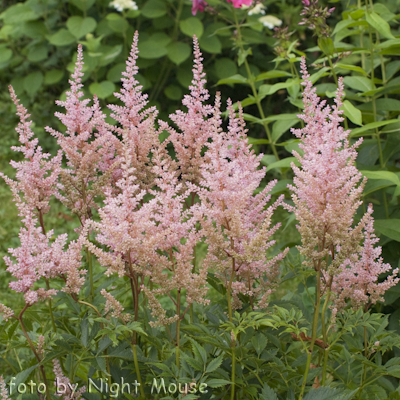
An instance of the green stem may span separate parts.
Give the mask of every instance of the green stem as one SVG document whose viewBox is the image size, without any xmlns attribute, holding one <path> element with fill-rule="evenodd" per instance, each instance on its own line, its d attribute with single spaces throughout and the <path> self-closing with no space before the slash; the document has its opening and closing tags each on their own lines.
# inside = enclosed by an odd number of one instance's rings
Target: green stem
<svg viewBox="0 0 400 400">
<path fill-rule="evenodd" d="M 325 315 L 327 306 L 329 302 L 331 291 L 330 293 L 330 289 L 328 286 L 328 292 L 323 306 L 322 311 L 321 317 L 322 325 L 323 340 L 326 345 L 328 344 L 327 337 L 327 333 L 325 321 Z M 324 349 L 323 371 L 322 374 L 322 386 L 325 386 L 328 357 L 330 349 L 330 347 L 328 347 Z"/>
<path fill-rule="evenodd" d="M 320 277 L 321 273 L 319 269 L 317 272 L 317 284 L 316 299 L 316 303 L 314 311 L 313 323 L 312 328 L 312 337 L 309 350 L 308 349 L 306 368 L 303 380 L 299 397 L 299 400 L 303 399 L 305 388 L 310 367 L 311 363 L 312 355 L 313 350 L 317 334 L 318 323 L 319 311 L 321 299 L 321 286 Z"/>
<path fill-rule="evenodd" d="M 178 289 L 177 302 L 177 311 L 178 319 L 176 323 L 176 364 L 178 369 L 179 369 L 180 363 L 180 331 L 181 311 L 181 293 L 180 289 Z"/>
<path fill-rule="evenodd" d="M 36 350 L 34 345 L 29 336 L 27 332 L 22 318 L 23 314 L 26 310 L 28 307 L 28 305 L 25 305 L 25 306 L 19 315 L 18 319 L 23 333 L 28 342 L 28 343 L 38 362 L 41 364 L 42 360 Z M 45 383 L 46 396 L 48 400 L 51 400 L 50 392 L 49 391 L 49 387 L 44 367 L 43 365 L 40 365 L 40 370 L 42 375 L 43 381 L 44 385 Z"/>
<path fill-rule="evenodd" d="M 257 90 L 255 84 L 246 56 L 244 62 L 246 70 L 248 77 L 248 81 L 252 91 L 254 97 L 256 101 L 257 106 L 261 119 L 265 120 L 265 116 Z M 272 136 L 267 122 L 263 121 L 263 125 L 267 135 L 268 140 L 271 146 L 272 151 L 277 161 L 280 161 L 279 156 L 275 145 L 272 140 Z M 245 51 L 243 46 L 243 42 L 241 33 L 240 26 L 236 13 L 235 8 L 233 12 L 238 37 L 237 38 L 237 42 L 243 54 Z"/>
<path fill-rule="evenodd" d="M 231 379 L 232 383 L 231 392 L 231 400 L 234 400 L 235 398 L 235 366 L 236 362 L 235 349 L 235 340 L 231 340 L 232 354 L 232 364 Z"/>
<path fill-rule="evenodd" d="M 137 345 L 132 343 L 131 344 L 132 350 L 133 352 L 134 362 L 137 378 L 139 382 L 140 393 L 143 398 L 145 398 L 145 395 L 141 377 L 140 372 L 138 360 L 137 355 L 137 348 L 136 350 Z"/>
</svg>

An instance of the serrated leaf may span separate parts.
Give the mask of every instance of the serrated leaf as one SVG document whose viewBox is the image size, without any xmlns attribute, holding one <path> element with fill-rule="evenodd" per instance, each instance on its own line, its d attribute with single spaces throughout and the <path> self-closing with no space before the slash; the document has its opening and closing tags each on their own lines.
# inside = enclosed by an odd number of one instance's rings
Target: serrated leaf
<svg viewBox="0 0 400 400">
<path fill-rule="evenodd" d="M 203 347 L 195 340 L 191 338 L 190 339 L 191 343 L 192 341 L 193 348 L 193 352 L 203 360 L 203 364 L 206 365 L 207 359 L 207 353 Z"/>
<path fill-rule="evenodd" d="M 242 75 L 236 74 L 228 78 L 222 79 L 217 82 L 217 85 L 224 84 L 233 84 L 238 83 L 243 84 L 247 84 L 248 82 L 247 78 L 243 77 Z"/>
<path fill-rule="evenodd" d="M 205 372 L 208 373 L 210 373 L 218 369 L 221 364 L 223 360 L 223 355 L 220 355 L 220 356 L 214 359 L 208 364 Z"/>
<path fill-rule="evenodd" d="M 344 84 L 355 90 L 357 90 L 363 92 L 369 91 L 374 89 L 374 85 L 370 79 L 366 77 L 358 76 L 348 76 L 343 79 Z"/>
<path fill-rule="evenodd" d="M 223 379 L 212 379 L 206 382 L 206 383 L 208 387 L 217 388 L 215 387 L 220 387 L 228 385 L 232 384 L 231 383 L 230 381 Z"/>
<path fill-rule="evenodd" d="M 259 399 L 260 400 L 279 400 L 277 395 L 273 389 L 269 387 L 269 386 L 266 382 L 263 387 L 261 395 Z"/>
<path fill-rule="evenodd" d="M 278 78 L 285 77 L 292 77 L 292 74 L 285 71 L 275 70 L 270 71 L 264 72 L 260 74 L 255 78 L 255 82 L 263 80 Z"/>
<path fill-rule="evenodd" d="M 351 136 L 355 136 L 359 135 L 364 132 L 371 130 L 373 130 L 380 127 L 395 123 L 397 123 L 400 121 L 397 119 L 390 119 L 392 120 L 380 121 L 374 122 L 367 124 L 360 128 L 353 129 L 351 133 Z"/>
<path fill-rule="evenodd" d="M 19 384 L 25 382 L 31 373 L 33 371 L 40 365 L 38 364 L 35 365 L 30 367 L 20 372 L 15 376 L 15 380 L 13 382 L 16 386 L 14 387 L 18 387 Z"/>
</svg>

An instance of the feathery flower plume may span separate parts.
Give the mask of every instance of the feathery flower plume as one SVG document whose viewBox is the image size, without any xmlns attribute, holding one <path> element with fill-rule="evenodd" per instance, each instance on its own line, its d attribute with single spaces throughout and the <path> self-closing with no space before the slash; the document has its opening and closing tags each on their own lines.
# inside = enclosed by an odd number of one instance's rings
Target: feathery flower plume
<svg viewBox="0 0 400 400">
<path fill-rule="evenodd" d="M 357 155 L 356 148 L 361 144 L 362 138 L 351 146 L 348 138 L 350 130 L 344 131 L 340 124 L 342 116 L 343 81 L 339 79 L 335 104 L 332 108 L 319 98 L 310 80 L 304 56 L 301 63 L 305 89 L 303 93 L 304 114 L 298 116 L 305 121 L 305 128 L 291 130 L 302 142 L 298 145 L 304 152 L 303 156 L 294 151 L 293 153 L 300 162 L 301 167 L 292 166 L 295 175 L 294 184 L 288 186 L 291 190 L 294 207 L 287 207 L 295 213 L 298 223 L 297 228 L 302 238 L 302 244 L 299 248 L 300 252 L 305 258 L 304 264 L 316 271 L 321 271 L 321 282 L 326 289 L 330 289 L 335 297 L 334 313 L 345 306 L 345 299 L 350 298 L 354 307 L 382 300 L 382 296 L 387 289 L 397 283 L 399 279 L 394 277 L 398 272 L 398 268 L 383 283 L 378 283 L 379 275 L 391 269 L 389 265 L 383 263 L 382 258 L 377 259 L 381 252 L 380 247 L 374 248 L 374 244 L 378 241 L 374 234 L 373 226 L 372 205 L 357 225 L 353 228 L 354 216 L 358 208 L 362 203 L 361 197 L 366 180 L 354 165 Z M 364 240 L 364 246 L 359 245 Z"/>
<path fill-rule="evenodd" d="M 228 133 L 224 133 L 220 127 L 213 132 L 212 142 L 207 144 L 208 149 L 205 155 L 206 162 L 201 166 L 202 172 L 201 188 L 198 193 L 202 203 L 201 210 L 206 218 L 202 221 L 203 233 L 209 246 L 205 262 L 210 268 L 215 268 L 229 289 L 233 289 L 234 308 L 240 308 L 239 293 L 249 295 L 253 307 L 265 307 L 269 295 L 276 284 L 276 280 L 279 274 L 278 262 L 283 259 L 288 249 L 271 259 L 266 256 L 266 250 L 275 244 L 271 237 L 281 224 L 271 227 L 271 219 L 275 208 L 283 202 L 282 196 L 272 205 L 265 209 L 272 196 L 268 195 L 277 181 L 272 181 L 257 196 L 252 195 L 265 175 L 265 168 L 258 170 L 262 154 L 256 155 L 247 141 L 246 131 L 241 108 L 239 106 L 239 118 L 235 118 L 235 113 L 229 99 L 228 103 L 229 117 Z M 219 98 L 214 111 L 216 120 L 219 115 Z"/>
<path fill-rule="evenodd" d="M 152 167 L 150 156 L 152 148 L 159 146 L 158 132 L 155 127 L 155 120 L 158 113 L 155 106 L 145 109 L 148 102 L 148 95 L 142 93 L 142 87 L 135 77 L 139 71 L 135 61 L 138 57 L 138 33 L 136 30 L 133 40 L 130 55 L 126 63 L 127 64 L 126 71 L 122 72 L 122 87 L 119 93 L 114 93 L 115 97 L 121 100 L 124 106 L 114 105 L 107 106 L 114 112 L 110 115 L 121 125 L 112 128 L 116 134 L 121 135 L 125 146 L 123 151 L 120 147 L 119 152 L 129 150 L 130 156 L 131 167 L 135 168 L 135 172 L 140 189 L 146 190 L 152 187 L 154 176 L 151 171 Z M 121 169 L 117 171 L 121 176 Z"/>
<path fill-rule="evenodd" d="M 61 151 L 58 152 L 57 156 L 50 159 L 51 155 L 48 153 L 42 153 L 42 148 L 38 144 L 38 138 L 32 139 L 34 134 L 30 128 L 32 122 L 27 119 L 31 116 L 19 101 L 12 86 L 10 84 L 9 89 L 11 97 L 17 109 L 17 114 L 20 119 L 16 130 L 19 135 L 19 140 L 22 146 L 12 146 L 11 149 L 23 153 L 25 160 L 20 162 L 13 161 L 9 162 L 16 171 L 16 181 L 9 178 L 0 172 L 0 175 L 11 188 L 15 202 L 19 210 L 19 216 L 24 217 L 26 213 L 35 210 L 40 214 L 40 218 L 49 211 L 49 201 L 51 196 L 57 192 L 56 186 L 59 175 L 62 155 Z"/>
<path fill-rule="evenodd" d="M 56 387 L 60 387 L 60 384 L 63 384 L 65 388 L 65 393 L 60 393 L 56 392 L 55 395 L 59 397 L 63 396 L 63 400 L 81 400 L 82 394 L 86 392 L 86 386 L 82 386 L 80 389 L 73 392 L 71 389 L 75 385 L 70 383 L 70 379 L 63 374 L 59 361 L 57 359 L 53 359 L 53 371 L 55 375 L 55 383 Z"/>
<path fill-rule="evenodd" d="M 88 106 L 90 99 L 79 100 L 83 96 L 81 79 L 83 75 L 82 71 L 83 65 L 82 45 L 79 45 L 76 66 L 70 80 L 71 90 L 67 92 L 67 101 L 56 101 L 56 104 L 66 108 L 66 114 L 57 112 L 55 114 L 66 127 L 66 135 L 49 127 L 44 128 L 57 139 L 57 141 L 68 161 L 66 169 L 62 169 L 61 176 L 60 192 L 57 196 L 67 208 L 78 215 L 82 223 L 91 216 L 91 207 L 98 208 L 94 200 L 96 196 L 102 195 L 104 186 L 108 184 L 115 165 L 113 159 L 118 140 L 112 134 L 108 125 L 105 121 L 105 114 L 101 111 L 97 97 L 93 98 L 93 106 Z"/>
<path fill-rule="evenodd" d="M 151 281 L 157 286 L 153 290 L 143 287 L 152 309 L 152 314 L 157 320 L 153 326 L 170 324 L 183 316 L 186 311 L 180 314 L 181 294 L 185 290 L 187 307 L 194 302 L 209 304 L 205 297 L 207 290 L 206 284 L 207 270 L 203 265 L 198 272 L 193 270 L 194 250 L 201 237 L 195 226 L 200 217 L 190 209 L 184 211 L 185 199 L 190 194 L 190 189 L 182 192 L 183 183 L 179 183 L 174 171 L 170 167 L 168 160 L 162 159 L 162 154 L 156 153 L 154 157 L 154 171 L 157 175 L 156 181 L 157 189 L 149 192 L 155 196 L 150 203 L 153 207 L 151 217 L 156 226 L 154 234 L 153 254 L 149 262 L 151 274 Z M 172 299 L 177 309 L 177 314 L 170 318 L 166 318 L 166 312 L 156 298 L 161 295 L 167 295 Z M 171 297 L 175 289 L 178 293 L 176 301 Z"/>
<path fill-rule="evenodd" d="M 362 143 L 361 139 L 351 146 L 348 139 L 349 131 L 344 131 L 339 124 L 342 120 L 340 107 L 342 106 L 343 88 L 342 78 L 339 81 L 339 85 L 335 101 L 336 105 L 331 108 L 325 101 L 320 101 L 312 84 L 303 58 L 301 64 L 305 88 L 303 94 L 304 114 L 298 116 L 305 121 L 305 128 L 291 130 L 302 142 L 298 145 L 304 152 L 303 156 L 294 151 L 293 153 L 301 164 L 301 168 L 291 165 L 295 175 L 293 185 L 288 186 L 293 193 L 291 197 L 296 207 L 288 207 L 294 212 L 299 223 L 297 227 L 302 237 L 302 244 L 299 248 L 301 254 L 306 257 L 304 264 L 318 271 L 327 269 L 327 258 L 332 257 L 331 269 L 337 269 L 342 262 L 352 254 L 359 244 L 362 238 L 362 224 L 352 229 L 353 219 L 358 207 L 362 204 L 361 197 L 365 181 L 355 165 L 357 155 L 356 148 Z"/>
<path fill-rule="evenodd" d="M 14 316 L 14 311 L 10 308 L 1 303 L 0 304 L 0 314 L 4 315 L 3 316 L 3 319 L 6 321 Z"/>
<path fill-rule="evenodd" d="M 11 400 L 9 396 L 5 381 L 2 375 L 0 375 L 0 396 L 1 400 Z"/>
<path fill-rule="evenodd" d="M 379 275 L 388 272 L 393 268 L 388 263 L 384 263 L 381 254 L 381 246 L 375 247 L 373 246 L 380 241 L 375 235 L 373 225 L 374 220 L 372 216 L 372 205 L 369 205 L 367 213 L 364 216 L 364 244 L 360 250 L 342 263 L 333 279 L 332 288 L 332 292 L 336 295 L 335 306 L 337 310 L 343 309 L 346 305 L 345 299 L 350 299 L 353 307 L 358 308 L 364 305 L 368 307 L 378 301 L 384 302 L 383 294 L 391 287 L 397 284 L 400 280 L 397 276 L 399 268 L 394 269 L 391 274 L 383 282 L 378 282 Z"/>
<path fill-rule="evenodd" d="M 190 95 L 185 95 L 182 104 L 187 107 L 188 111 L 186 112 L 179 110 L 169 116 L 179 129 L 179 131 L 169 127 L 166 123 L 160 121 L 161 128 L 167 130 L 170 134 L 168 140 L 173 144 L 178 165 L 181 180 L 184 182 L 188 181 L 198 185 L 201 178 L 201 166 L 204 162 L 204 158 L 201 153 L 215 129 L 214 127 L 215 121 L 209 117 L 213 115 L 213 106 L 204 104 L 209 98 L 209 93 L 205 86 L 206 81 L 202 63 L 202 56 L 196 36 L 193 37 L 194 55 L 194 60 L 192 85 L 189 87 L 190 91 Z"/>
<path fill-rule="evenodd" d="M 40 357 L 43 358 L 45 352 L 44 351 L 45 341 L 45 337 L 43 335 L 39 335 L 38 339 L 37 348 L 37 352 Z"/>
<path fill-rule="evenodd" d="M 126 323 L 130 321 L 131 319 L 131 315 L 129 314 L 124 314 L 122 313 L 124 309 L 120 303 L 120 302 L 116 300 L 113 296 L 104 289 L 102 289 L 100 293 L 106 299 L 105 310 L 105 314 L 108 314 L 111 310 L 111 317 L 118 318 L 122 320 L 122 321 Z"/>
</svg>

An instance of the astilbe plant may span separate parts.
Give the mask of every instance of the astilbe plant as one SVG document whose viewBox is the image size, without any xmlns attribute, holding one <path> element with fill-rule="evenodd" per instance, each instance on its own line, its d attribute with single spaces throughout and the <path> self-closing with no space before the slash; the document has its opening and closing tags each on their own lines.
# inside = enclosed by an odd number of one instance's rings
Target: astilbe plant
<svg viewBox="0 0 400 400">
<path fill-rule="evenodd" d="M 345 300 L 350 299 L 354 307 L 376 303 L 387 289 L 395 285 L 399 281 L 397 268 L 391 276 L 381 283 L 377 283 L 379 275 L 392 269 L 388 264 L 383 264 L 382 259 L 376 260 L 382 250 L 373 246 L 377 242 L 373 230 L 372 205 L 357 225 L 353 227 L 355 214 L 362 202 L 361 197 L 366 180 L 354 165 L 357 155 L 356 149 L 360 144 L 362 139 L 351 146 L 348 138 L 350 131 L 342 128 L 339 123 L 343 120 L 342 114 L 343 82 L 339 79 L 334 106 L 330 107 L 316 95 L 316 90 L 313 86 L 303 56 L 301 65 L 305 88 L 303 94 L 304 114 L 298 116 L 306 123 L 303 129 L 293 129 L 293 133 L 301 140 L 299 147 L 304 153 L 293 152 L 301 166 L 291 165 L 295 175 L 291 189 L 294 206 L 287 207 L 294 212 L 298 223 L 297 227 L 303 242 L 298 248 L 305 259 L 303 264 L 315 271 L 317 283 L 315 309 L 312 327 L 312 335 L 300 397 L 302 398 L 312 357 L 313 348 L 316 342 L 321 301 L 325 295 L 321 316 L 323 347 L 328 347 L 327 338 L 326 313 L 329 302 L 333 299 L 333 316 L 346 306 Z M 330 349 L 325 350 L 322 383 L 325 384 L 327 358 Z"/>
</svg>

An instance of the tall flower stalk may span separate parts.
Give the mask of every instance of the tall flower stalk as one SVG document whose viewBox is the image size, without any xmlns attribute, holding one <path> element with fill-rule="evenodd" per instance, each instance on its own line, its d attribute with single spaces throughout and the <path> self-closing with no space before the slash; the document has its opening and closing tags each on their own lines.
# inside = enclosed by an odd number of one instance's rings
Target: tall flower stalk
<svg viewBox="0 0 400 400">
<path fill-rule="evenodd" d="M 349 142 L 349 130 L 345 130 L 339 125 L 343 121 L 342 114 L 343 83 L 340 78 L 334 106 L 330 107 L 316 95 L 316 90 L 311 83 L 304 57 L 301 66 L 305 88 L 303 94 L 304 114 L 298 116 L 306 123 L 303 129 L 294 129 L 293 132 L 302 142 L 298 145 L 305 154 L 293 153 L 300 162 L 300 167 L 292 166 L 295 175 L 294 184 L 289 186 L 292 192 L 293 207 L 288 207 L 295 213 L 298 223 L 297 228 L 303 239 L 299 251 L 305 258 L 304 265 L 314 270 L 316 277 L 316 297 L 311 340 L 307 356 L 307 362 L 299 399 L 303 397 L 317 336 L 318 325 L 321 320 L 325 352 L 324 363 L 324 375 L 326 371 L 327 355 L 329 351 L 325 318 L 325 313 L 330 300 L 334 300 L 333 311 L 344 308 L 346 298 L 351 298 L 354 307 L 380 300 L 384 291 L 398 282 L 398 278 L 390 277 L 382 284 L 368 283 L 377 281 L 380 273 L 388 271 L 390 267 L 381 260 L 375 261 L 380 253 L 379 248 L 373 249 L 375 241 L 373 234 L 372 206 L 357 225 L 353 227 L 355 213 L 362 202 L 361 198 L 365 180 L 355 166 L 357 154 L 356 149 L 361 143 L 362 139 L 351 146 Z M 320 306 L 324 295 L 325 301 L 320 316 Z M 397 274 L 398 270 L 394 270 L 393 275 Z M 364 246 L 360 246 L 364 238 Z"/>
</svg>

